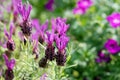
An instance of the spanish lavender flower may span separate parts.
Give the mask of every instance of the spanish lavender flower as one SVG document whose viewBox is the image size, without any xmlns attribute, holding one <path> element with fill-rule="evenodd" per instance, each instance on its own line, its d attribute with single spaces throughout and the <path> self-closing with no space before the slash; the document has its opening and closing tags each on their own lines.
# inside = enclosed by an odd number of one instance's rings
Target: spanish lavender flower
<svg viewBox="0 0 120 80">
<path fill-rule="evenodd" d="M 7 65 L 7 70 L 5 72 L 5 80 L 13 80 L 14 76 L 13 69 L 15 65 L 15 60 L 14 59 L 8 60 L 8 58 L 6 54 L 3 54 L 3 57 L 5 61 L 6 67 Z"/>
<path fill-rule="evenodd" d="M 47 74 L 43 74 L 40 78 L 40 80 L 46 80 Z"/>
<path fill-rule="evenodd" d="M 47 43 L 47 47 L 45 51 L 45 56 L 47 59 L 51 61 L 54 60 L 55 54 L 55 47 L 53 46 L 54 38 L 54 33 L 51 33 L 47 32 L 47 41 L 46 39 Z"/>
<path fill-rule="evenodd" d="M 66 19 L 58 17 L 59 18 L 53 19 L 51 20 L 52 28 L 52 32 L 57 33 L 59 35 L 65 34 L 69 27 L 68 23 L 67 25 L 66 23 Z"/>
<path fill-rule="evenodd" d="M 10 26 L 10 31 L 9 29 L 10 33 L 7 32 L 6 27 L 4 30 L 5 36 L 6 36 L 8 40 L 6 44 L 6 45 L 8 49 L 8 50 L 13 51 L 14 51 L 15 47 L 15 44 L 12 38 L 13 28 L 13 23 L 11 23 Z"/>
<path fill-rule="evenodd" d="M 101 63 L 104 62 L 109 63 L 111 60 L 109 53 L 108 55 L 103 53 L 104 52 L 100 51 L 98 53 L 98 57 L 95 59 L 97 63 Z"/>
<path fill-rule="evenodd" d="M 120 50 L 120 48 L 117 42 L 118 41 L 116 41 L 112 39 L 108 39 L 105 44 L 104 46 L 108 51 L 110 54 L 115 54 L 119 52 Z"/>
<path fill-rule="evenodd" d="M 119 13 L 115 12 L 117 13 L 112 13 L 111 15 L 107 16 L 106 20 L 107 18 L 107 20 L 113 28 L 116 28 L 120 26 L 120 13 Z"/>
<path fill-rule="evenodd" d="M 65 35 L 63 35 L 59 37 L 57 36 L 56 35 L 56 39 L 55 39 L 58 50 L 56 57 L 56 59 L 57 65 L 61 66 L 65 66 L 64 65 L 66 61 L 66 52 L 65 48 L 69 40 L 69 38 Z"/>
<path fill-rule="evenodd" d="M 22 23 L 20 25 L 21 29 L 23 33 L 26 37 L 29 36 L 30 36 L 32 28 L 32 24 L 31 23 L 29 17 L 32 7 L 31 5 L 26 6 L 25 3 L 23 6 L 22 3 L 19 3 L 18 7 L 17 5 L 18 11 L 22 17 Z"/>
<path fill-rule="evenodd" d="M 76 14 L 85 14 L 88 8 L 92 5 L 92 1 L 90 0 L 78 0 L 76 7 L 76 8 L 73 9 L 73 13 Z"/>
<path fill-rule="evenodd" d="M 39 21 L 36 19 L 35 18 L 32 22 L 33 26 L 35 27 L 36 31 L 32 36 L 33 39 L 40 40 L 38 41 L 42 44 L 45 40 L 45 33 L 48 27 L 48 20 L 42 25 L 40 27 Z"/>
<path fill-rule="evenodd" d="M 54 0 L 50 0 L 46 3 L 45 7 L 47 10 L 52 11 L 54 10 L 54 6 L 53 3 L 54 5 Z"/>
<path fill-rule="evenodd" d="M 12 0 L 12 7 L 14 18 L 14 22 L 17 21 L 18 14 L 18 10 L 17 7 L 19 2 L 20 4 L 21 0 Z"/>
</svg>

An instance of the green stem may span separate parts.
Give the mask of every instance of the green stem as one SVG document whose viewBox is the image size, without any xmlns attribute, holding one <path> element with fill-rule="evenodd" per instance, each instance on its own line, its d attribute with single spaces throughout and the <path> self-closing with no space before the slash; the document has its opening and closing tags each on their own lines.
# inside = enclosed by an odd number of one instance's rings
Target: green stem
<svg viewBox="0 0 120 80">
<path fill-rule="evenodd" d="M 120 43 L 120 27 L 118 27 L 117 30 L 117 38 L 119 45 Z"/>
</svg>

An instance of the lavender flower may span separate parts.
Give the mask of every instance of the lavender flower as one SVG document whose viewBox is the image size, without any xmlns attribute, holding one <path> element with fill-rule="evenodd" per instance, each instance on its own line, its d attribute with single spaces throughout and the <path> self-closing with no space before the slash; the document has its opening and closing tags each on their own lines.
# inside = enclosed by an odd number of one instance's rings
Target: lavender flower
<svg viewBox="0 0 120 80">
<path fill-rule="evenodd" d="M 62 66 L 65 64 L 66 60 L 66 52 L 65 48 L 69 40 L 69 38 L 65 35 L 61 35 L 63 36 L 58 37 L 60 36 L 56 36 L 56 39 L 55 39 L 58 50 L 56 57 L 56 59 L 57 65 Z"/>
<path fill-rule="evenodd" d="M 54 5 L 54 0 L 50 0 L 45 4 L 45 8 L 50 11 L 53 11 L 54 9 L 53 3 Z"/>
<path fill-rule="evenodd" d="M 17 7 L 18 5 L 19 2 L 20 4 L 21 0 L 12 0 L 12 7 L 14 18 L 14 22 L 17 21 L 18 11 Z"/>
<path fill-rule="evenodd" d="M 115 54 L 119 52 L 120 50 L 120 48 L 117 42 L 118 41 L 116 41 L 112 39 L 108 39 L 104 46 L 108 51 L 110 54 Z"/>
<path fill-rule="evenodd" d="M 10 27 L 10 31 L 9 29 L 10 33 L 7 32 L 6 27 L 4 30 L 5 36 L 6 36 L 8 40 L 6 44 L 7 47 L 9 51 L 14 51 L 15 47 L 15 44 L 12 38 L 13 30 L 14 27 L 12 26 L 14 26 L 12 22 L 11 21 Z"/>
<path fill-rule="evenodd" d="M 6 54 L 3 54 L 3 57 L 5 61 L 6 67 L 7 65 L 7 70 L 5 72 L 5 80 L 13 80 L 14 76 L 13 69 L 15 65 L 15 60 L 14 59 L 8 60 L 8 58 Z"/>
<path fill-rule="evenodd" d="M 98 52 L 98 57 L 95 59 L 97 63 L 101 63 L 104 62 L 109 63 L 111 60 L 109 53 L 108 55 L 105 54 L 101 51 Z"/>
<path fill-rule="evenodd" d="M 47 32 L 47 40 L 46 38 L 47 43 L 47 47 L 45 51 L 45 57 L 51 61 L 54 60 L 55 54 L 55 47 L 53 46 L 54 38 L 54 33 L 51 33 Z"/>
<path fill-rule="evenodd" d="M 39 21 L 36 19 L 35 18 L 32 22 L 33 26 L 35 27 L 36 31 L 32 36 L 32 39 L 38 40 L 41 44 L 45 41 L 45 33 L 48 27 L 48 20 L 42 25 L 40 27 Z"/>
<path fill-rule="evenodd" d="M 76 8 L 73 9 L 73 13 L 76 14 L 85 14 L 88 8 L 92 5 L 92 1 L 90 0 L 79 0 L 77 3 Z"/>
<path fill-rule="evenodd" d="M 52 32 L 57 33 L 59 35 L 65 34 L 69 27 L 70 26 L 66 24 L 66 19 L 58 17 L 59 18 L 53 19 L 51 20 L 52 28 Z"/>
<path fill-rule="evenodd" d="M 32 7 L 31 5 L 26 6 L 25 3 L 23 6 L 22 3 L 19 3 L 17 7 L 18 9 L 18 11 L 22 17 L 22 23 L 20 25 L 21 29 L 23 33 L 26 37 L 29 36 L 30 36 L 32 28 L 32 25 L 29 18 Z"/>
<path fill-rule="evenodd" d="M 120 13 L 119 13 L 115 12 L 117 13 L 112 13 L 111 15 L 107 16 L 106 20 L 107 18 L 107 20 L 113 28 L 116 28 L 120 26 Z"/>
</svg>

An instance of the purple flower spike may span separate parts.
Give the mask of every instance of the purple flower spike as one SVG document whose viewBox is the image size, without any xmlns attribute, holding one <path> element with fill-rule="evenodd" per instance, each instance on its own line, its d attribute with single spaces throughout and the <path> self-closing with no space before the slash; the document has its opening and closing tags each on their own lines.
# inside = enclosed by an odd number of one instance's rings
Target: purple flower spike
<svg viewBox="0 0 120 80">
<path fill-rule="evenodd" d="M 13 69 L 15 65 L 15 59 L 11 59 L 9 62 L 7 55 L 5 54 L 3 54 L 3 57 L 5 61 L 6 67 L 7 65 L 8 70 L 13 70 Z"/>
<path fill-rule="evenodd" d="M 54 38 L 54 36 L 55 38 L 54 33 L 51 33 L 47 32 L 47 37 L 46 41 L 47 43 L 47 47 L 45 51 L 45 58 L 50 60 L 50 61 L 54 60 L 55 54 L 55 47 L 53 46 Z"/>
<path fill-rule="evenodd" d="M 40 80 L 46 80 L 47 76 L 47 74 L 43 74 L 40 78 Z"/>
<path fill-rule="evenodd" d="M 36 19 L 35 18 L 32 22 L 33 26 L 35 27 L 36 31 L 33 35 L 33 38 L 37 40 L 39 40 L 40 43 L 43 43 L 45 40 L 45 33 L 48 27 L 48 19 L 44 24 L 40 25 L 38 20 Z"/>
<path fill-rule="evenodd" d="M 91 0 L 79 0 L 77 3 L 76 7 L 73 9 L 73 13 L 76 14 L 85 14 L 87 10 L 91 5 L 92 7 L 92 3 L 93 4 Z"/>
<path fill-rule="evenodd" d="M 59 37 L 57 36 L 56 35 L 56 39 L 55 39 L 57 47 L 60 51 L 64 50 L 69 40 L 69 38 L 65 35 L 63 35 Z"/>
<path fill-rule="evenodd" d="M 54 10 L 54 5 L 53 7 L 54 1 L 55 0 L 50 0 L 46 3 L 45 7 L 47 10 L 52 11 Z"/>
<path fill-rule="evenodd" d="M 27 21 L 29 17 L 32 7 L 31 5 L 26 6 L 25 3 L 23 6 L 21 2 L 20 2 L 17 7 L 19 12 L 22 17 L 23 21 Z"/>
<path fill-rule="evenodd" d="M 51 20 L 52 26 L 52 32 L 57 33 L 60 35 L 64 34 L 65 32 L 66 34 L 67 29 L 68 31 L 69 26 L 70 25 L 66 24 L 66 19 L 58 17 L 59 18 L 53 19 Z"/>
<path fill-rule="evenodd" d="M 108 39 L 104 46 L 108 51 L 110 54 L 115 54 L 119 52 L 120 50 L 120 48 L 117 42 L 118 41 L 116 41 L 112 39 Z"/>
<path fill-rule="evenodd" d="M 12 37 L 12 36 L 14 28 L 14 25 L 11 21 L 10 25 L 9 34 L 8 32 L 5 27 L 4 30 L 5 35 L 8 39 L 9 41 Z"/>
<path fill-rule="evenodd" d="M 48 32 L 46 33 L 47 35 L 47 39 L 46 40 L 48 44 L 48 45 L 52 45 L 52 44 L 54 41 L 54 37 L 55 37 L 54 33 L 50 33 Z"/>
<path fill-rule="evenodd" d="M 120 13 L 116 13 L 118 12 L 111 14 L 112 15 L 107 16 L 106 20 L 107 18 L 107 20 L 113 28 L 116 28 L 120 26 Z"/>
</svg>

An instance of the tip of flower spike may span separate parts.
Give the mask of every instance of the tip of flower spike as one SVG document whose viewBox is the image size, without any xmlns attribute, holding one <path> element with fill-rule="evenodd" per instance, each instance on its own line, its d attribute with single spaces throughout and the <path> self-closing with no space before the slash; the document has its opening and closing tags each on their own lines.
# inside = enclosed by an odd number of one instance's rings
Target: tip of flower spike
<svg viewBox="0 0 120 80">
<path fill-rule="evenodd" d="M 15 60 L 13 59 L 10 60 L 10 62 L 6 54 L 4 52 L 3 57 L 5 61 L 5 63 L 8 69 L 11 70 L 14 68 L 15 64 Z"/>
</svg>

